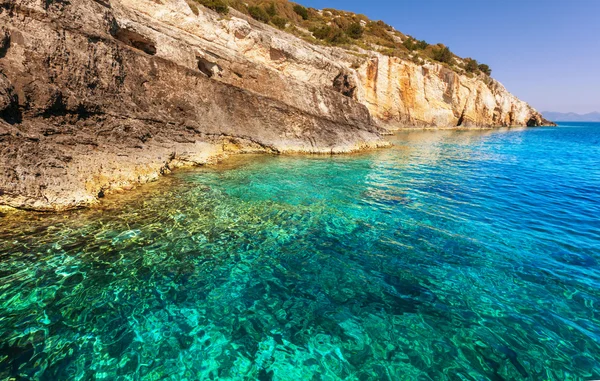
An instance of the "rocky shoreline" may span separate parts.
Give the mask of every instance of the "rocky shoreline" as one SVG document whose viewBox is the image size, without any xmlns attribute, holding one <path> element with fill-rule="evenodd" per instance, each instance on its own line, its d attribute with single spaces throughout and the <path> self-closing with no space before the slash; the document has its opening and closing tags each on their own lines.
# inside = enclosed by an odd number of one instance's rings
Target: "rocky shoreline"
<svg viewBox="0 0 600 381">
<path fill-rule="evenodd" d="M 374 53 L 356 55 L 338 48 L 318 47 L 235 13 L 226 19 L 204 8 L 196 15 L 184 0 L 79 0 L 70 2 L 57 0 L 0 0 L 0 205 L 29 210 L 57 211 L 94 205 L 103 195 L 151 181 L 177 167 L 212 164 L 234 153 L 343 153 L 385 146 L 384 134 L 404 126 L 481 127 L 539 125 L 547 123 L 535 110 L 506 91 L 499 83 L 461 76 L 438 64 L 419 65 Z"/>
</svg>

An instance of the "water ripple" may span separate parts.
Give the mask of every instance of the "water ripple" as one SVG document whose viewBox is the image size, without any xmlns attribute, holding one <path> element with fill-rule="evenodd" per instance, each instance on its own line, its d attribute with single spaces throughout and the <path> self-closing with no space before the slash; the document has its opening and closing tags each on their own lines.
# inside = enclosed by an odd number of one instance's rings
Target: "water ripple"
<svg viewBox="0 0 600 381">
<path fill-rule="evenodd" d="M 587 380 L 600 378 L 600 175 L 599 127 L 590 126 L 469 132 L 438 131 L 404 132 L 393 138 L 395 148 L 357 155 L 334 157 L 255 157 L 234 159 L 221 167 L 179 172 L 131 193 L 107 199 L 100 210 L 76 211 L 59 215 L 7 215 L 0 218 L 0 379 L 201 380 L 219 379 L 332 380 Z"/>
</svg>

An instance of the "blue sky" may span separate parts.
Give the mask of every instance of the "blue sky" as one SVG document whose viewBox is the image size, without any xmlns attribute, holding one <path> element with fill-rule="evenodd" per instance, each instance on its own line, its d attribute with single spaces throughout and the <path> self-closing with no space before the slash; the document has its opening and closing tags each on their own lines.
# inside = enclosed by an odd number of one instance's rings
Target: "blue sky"
<svg viewBox="0 0 600 381">
<path fill-rule="evenodd" d="M 504 84 L 511 92 L 541 111 L 577 112 L 582 113 L 600 110 L 600 0 L 459 0 L 295 0 L 304 5 L 316 8 L 336 8 L 364 14 L 375 20 L 382 20 L 403 32 L 432 43 L 442 42 L 447 45 L 459 56 L 472 57 L 493 67 L 493 77 Z"/>
</svg>

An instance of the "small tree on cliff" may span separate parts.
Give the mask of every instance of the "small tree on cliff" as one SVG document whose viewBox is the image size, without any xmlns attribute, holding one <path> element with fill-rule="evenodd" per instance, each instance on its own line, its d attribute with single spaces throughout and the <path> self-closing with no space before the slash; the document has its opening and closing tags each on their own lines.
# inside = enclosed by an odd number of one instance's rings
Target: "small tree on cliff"
<svg viewBox="0 0 600 381">
<path fill-rule="evenodd" d="M 433 55 L 433 59 L 437 61 L 451 65 L 455 64 L 454 63 L 454 56 L 453 54 L 448 47 L 444 46 L 441 46 L 434 50 Z"/>
<path fill-rule="evenodd" d="M 480 71 L 487 75 L 487 76 L 491 76 L 492 70 L 487 64 L 480 64 L 478 67 Z"/>
<path fill-rule="evenodd" d="M 334 25 L 326 25 L 316 28 L 310 29 L 314 37 L 318 39 L 322 40 L 332 45 L 339 45 L 347 43 L 349 41 L 346 35 L 337 25 L 333 24 Z"/>
<path fill-rule="evenodd" d="M 271 19 L 271 23 L 277 27 L 277 28 L 282 29 L 282 30 L 286 28 L 288 21 L 288 20 L 284 18 L 279 16 L 276 16 Z"/>
<path fill-rule="evenodd" d="M 408 38 L 404 40 L 402 44 L 405 45 L 403 46 L 409 50 L 409 51 L 422 50 L 426 49 L 429 45 L 426 41 L 422 40 L 416 40 L 412 37 L 408 37 Z"/>
<path fill-rule="evenodd" d="M 359 39 L 363 36 L 364 30 L 360 23 L 356 22 L 351 24 L 345 29 L 345 33 L 351 38 L 355 39 Z"/>
<path fill-rule="evenodd" d="M 303 20 L 308 20 L 309 16 L 307 8 L 304 7 L 300 5 L 296 4 L 293 9 L 295 13 L 296 13 L 301 16 Z"/>
<path fill-rule="evenodd" d="M 465 61 L 465 70 L 469 73 L 474 73 L 478 71 L 479 70 L 479 66 L 477 61 L 476 60 L 471 58 L 467 58 Z"/>
<path fill-rule="evenodd" d="M 420 40 L 416 41 L 416 47 L 418 50 L 422 50 L 426 49 L 429 45 L 425 40 Z"/>
<path fill-rule="evenodd" d="M 250 6 L 249 8 L 248 6 L 248 11 L 251 17 L 258 21 L 265 22 L 263 23 L 268 23 L 270 19 L 269 15 L 268 14 L 262 7 L 256 6 Z"/>
<path fill-rule="evenodd" d="M 277 10 L 275 4 L 276 3 L 271 3 L 270 5 L 266 7 L 266 13 L 272 18 L 277 15 Z"/>
</svg>

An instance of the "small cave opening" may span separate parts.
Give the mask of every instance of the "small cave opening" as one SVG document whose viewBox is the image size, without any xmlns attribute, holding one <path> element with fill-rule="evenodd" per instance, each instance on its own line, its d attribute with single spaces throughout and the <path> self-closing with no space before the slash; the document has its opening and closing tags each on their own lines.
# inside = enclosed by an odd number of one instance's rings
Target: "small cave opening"
<svg viewBox="0 0 600 381">
<path fill-rule="evenodd" d="M 4 58 L 6 55 L 8 51 L 11 46 L 11 36 L 9 32 L 7 31 L 0 30 L 0 58 Z"/>
<path fill-rule="evenodd" d="M 7 78 L 0 72 L 0 119 L 12 125 L 21 123 L 23 118 L 22 111 L 19 102 L 19 98 L 17 94 L 15 94 L 14 89 Z"/>
<path fill-rule="evenodd" d="M 353 78 L 346 73 L 341 73 L 333 80 L 333 88 L 338 92 L 347 97 L 354 98 L 356 90 L 356 85 L 354 82 Z"/>
<path fill-rule="evenodd" d="M 514 111 L 511 110 L 508 115 L 509 117 L 509 124 L 510 126 L 514 126 L 515 122 L 515 115 Z"/>
<path fill-rule="evenodd" d="M 155 43 L 149 38 L 135 31 L 130 30 L 122 28 L 117 25 L 113 25 L 113 27 L 111 30 L 111 35 L 118 40 L 138 50 L 140 50 L 150 55 L 155 55 L 157 51 Z"/>
<path fill-rule="evenodd" d="M 467 106 L 466 104 L 458 119 L 456 127 L 460 127 L 464 125 L 466 121 L 466 116 Z"/>
<path fill-rule="evenodd" d="M 216 75 L 220 77 L 222 77 L 222 67 L 217 64 L 213 62 L 209 61 L 202 57 L 197 57 L 198 67 L 199 70 L 210 78 L 211 78 Z"/>
<path fill-rule="evenodd" d="M 23 115 L 21 110 L 19 106 L 15 103 L 0 112 L 0 118 L 9 124 L 12 125 L 21 123 L 23 119 Z"/>
<path fill-rule="evenodd" d="M 526 122 L 527 127 L 536 127 L 541 125 L 542 123 L 539 119 L 534 116 L 533 116 Z"/>
</svg>

